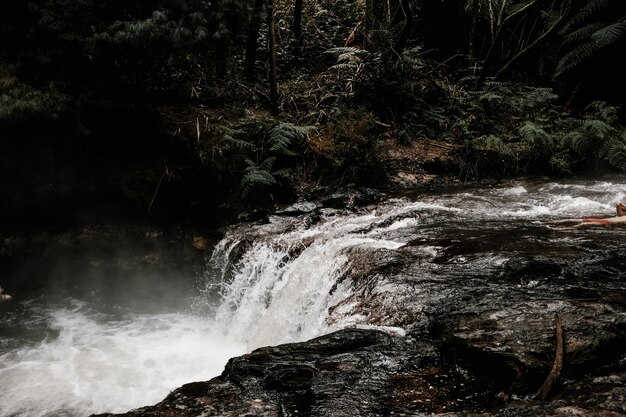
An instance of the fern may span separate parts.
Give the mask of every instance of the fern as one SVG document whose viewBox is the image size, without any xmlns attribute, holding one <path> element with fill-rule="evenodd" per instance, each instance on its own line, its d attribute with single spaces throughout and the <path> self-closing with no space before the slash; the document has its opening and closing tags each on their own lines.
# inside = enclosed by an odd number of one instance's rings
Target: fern
<svg viewBox="0 0 626 417">
<path fill-rule="evenodd" d="M 548 164 L 552 170 L 558 173 L 563 174 L 572 174 L 571 167 L 571 161 L 569 157 L 567 152 L 561 152 L 553 155 L 549 158 Z"/>
<path fill-rule="evenodd" d="M 255 164 L 250 161 L 247 161 L 251 164 L 245 169 L 244 174 L 241 180 L 242 194 L 243 199 L 247 198 L 253 190 L 265 186 L 272 186 L 278 184 L 275 178 L 270 171 L 273 161 L 265 160 L 260 164 Z"/>
<path fill-rule="evenodd" d="M 577 67 L 594 53 L 596 49 L 595 45 L 593 41 L 588 41 L 578 46 L 569 52 L 558 62 L 554 78 L 557 78 L 563 74 L 568 72 Z"/>
<path fill-rule="evenodd" d="M 573 30 L 572 32 L 568 33 L 564 36 L 563 46 L 565 46 L 591 38 L 594 32 L 604 27 L 605 23 L 593 23 L 582 27 L 578 29 Z"/>
<path fill-rule="evenodd" d="M 601 120 L 594 119 L 590 120 L 586 120 L 583 122 L 584 130 L 590 137 L 594 137 L 600 139 L 604 139 L 610 135 L 614 130 L 612 126 Z"/>
<path fill-rule="evenodd" d="M 255 145 L 247 140 L 236 137 L 245 133 L 240 130 L 234 130 L 226 129 L 226 133 L 223 136 L 222 141 L 226 148 L 248 149 L 254 149 Z"/>
<path fill-rule="evenodd" d="M 617 22 L 603 27 L 595 31 L 591 36 L 592 41 L 595 43 L 596 48 L 602 48 L 609 45 L 621 40 L 626 32 L 626 23 L 622 22 Z"/>
<path fill-rule="evenodd" d="M 363 55 L 367 54 L 367 52 L 361 49 L 353 47 L 337 47 L 326 50 L 324 53 L 331 54 L 338 56 L 355 55 Z"/>
<path fill-rule="evenodd" d="M 290 156 L 297 155 L 293 148 L 303 143 L 306 139 L 312 127 L 308 126 L 303 127 L 294 125 L 290 123 L 280 123 L 272 128 L 269 135 L 269 150 L 276 153 Z"/>
<path fill-rule="evenodd" d="M 555 79 L 589 61 L 596 52 L 626 39 L 626 23 L 618 12 L 624 8 L 623 4 L 614 0 L 592 0 L 566 24 L 561 32 L 564 47 L 570 47 L 568 52 L 564 54 L 558 62 L 554 77 Z M 613 6 L 621 6 L 615 10 Z"/>
<path fill-rule="evenodd" d="M 616 0 L 590 0 L 581 10 L 581 11 L 574 16 L 563 29 L 563 34 L 567 31 L 572 27 L 579 24 L 584 23 L 601 12 L 609 8 Z"/>
<path fill-rule="evenodd" d="M 592 143 L 591 137 L 587 136 L 584 132 L 580 131 L 574 131 L 564 135 L 562 142 L 562 146 L 566 148 L 570 148 L 574 150 L 577 154 L 581 155 L 586 154 Z"/>
<path fill-rule="evenodd" d="M 594 101 L 587 106 L 586 111 L 592 110 L 596 116 L 597 116 L 603 121 L 609 124 L 614 124 L 618 122 L 618 108 L 613 106 L 609 106 L 606 102 L 602 101 Z"/>
<path fill-rule="evenodd" d="M 551 149 L 554 145 L 554 140 L 552 136 L 548 134 L 545 130 L 538 126 L 532 122 L 528 121 L 519 128 L 520 135 L 525 142 L 533 145 L 540 148 L 545 149 Z"/>
<path fill-rule="evenodd" d="M 495 93 L 490 92 L 486 92 L 480 96 L 480 101 L 489 102 L 487 103 L 497 102 L 495 103 L 502 101 L 504 97 L 502 95 Z"/>
<path fill-rule="evenodd" d="M 258 166 L 259 168 L 268 172 L 270 172 L 275 163 L 277 159 L 277 157 L 273 156 L 271 156 L 262 161 Z"/>
<path fill-rule="evenodd" d="M 333 69 L 340 70 L 345 70 L 349 69 L 350 70 L 357 69 L 359 65 L 351 62 L 347 62 L 349 63 L 339 63 L 334 65 L 329 68 Z"/>
<path fill-rule="evenodd" d="M 509 144 L 505 143 L 500 137 L 493 135 L 489 135 L 481 137 L 477 140 L 475 146 L 478 150 L 495 152 L 502 155 L 509 156 L 514 156 L 513 147 Z"/>
<path fill-rule="evenodd" d="M 611 141 L 605 152 L 605 157 L 608 162 L 614 167 L 622 172 L 626 172 L 626 138 L 623 134 L 617 140 Z"/>
</svg>

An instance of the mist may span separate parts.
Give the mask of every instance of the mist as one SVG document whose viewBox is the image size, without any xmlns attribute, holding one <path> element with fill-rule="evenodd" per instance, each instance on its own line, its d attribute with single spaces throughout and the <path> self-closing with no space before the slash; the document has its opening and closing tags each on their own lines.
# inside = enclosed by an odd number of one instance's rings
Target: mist
<svg viewBox="0 0 626 417">
<path fill-rule="evenodd" d="M 209 379 L 219 374 L 229 357 L 244 353 L 244 347 L 225 338 L 225 332 L 203 313 L 193 310 L 192 306 L 199 295 L 196 281 L 204 277 L 206 245 L 198 245 L 198 234 L 181 226 L 160 227 L 152 225 L 122 224 L 84 224 L 74 229 L 58 231 L 50 230 L 8 235 L 2 240 L 0 285 L 14 298 L 0 307 L 0 377 L 3 387 L 0 393 L 0 416 L 17 416 L 40 417 L 58 415 L 83 416 L 90 413 L 119 412 L 160 401 L 173 389 L 189 381 Z"/>
</svg>

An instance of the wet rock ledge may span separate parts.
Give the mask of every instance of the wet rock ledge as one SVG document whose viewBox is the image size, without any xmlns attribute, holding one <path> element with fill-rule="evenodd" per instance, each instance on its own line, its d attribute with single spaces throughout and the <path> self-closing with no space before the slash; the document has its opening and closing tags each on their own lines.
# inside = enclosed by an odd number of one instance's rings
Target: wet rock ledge
<svg viewBox="0 0 626 417">
<path fill-rule="evenodd" d="M 483 340 L 493 340 L 489 349 L 479 344 L 477 331 L 470 335 L 462 330 L 467 322 L 441 343 L 424 334 L 392 335 L 377 330 L 359 329 L 346 329 L 305 342 L 258 349 L 249 354 L 230 360 L 221 376 L 206 382 L 189 383 L 174 391 L 159 404 L 118 415 L 127 417 L 272 416 L 478 416 L 569 416 L 613 417 L 626 416 L 626 374 L 623 357 L 614 354 L 624 350 L 624 313 L 612 310 L 610 314 L 617 314 L 612 343 L 620 343 L 610 353 L 602 342 L 591 340 L 598 334 L 580 335 L 576 329 L 566 337 L 567 360 L 565 376 L 556 386 L 547 401 L 535 399 L 534 394 L 549 371 L 554 354 L 549 338 L 552 329 L 542 328 L 546 323 L 530 323 L 518 331 L 534 331 L 542 340 L 522 353 L 516 352 L 507 343 L 514 336 L 495 325 L 484 332 Z M 577 311 L 571 311 L 572 315 L 562 326 L 570 330 L 578 324 Z M 98 417 L 114 416 L 108 413 Z M 524 335 L 525 340 L 534 336 Z"/>
<path fill-rule="evenodd" d="M 353 295 L 345 301 L 350 314 L 365 318 L 367 327 L 345 329 L 304 342 L 263 348 L 230 360 L 222 374 L 210 381 L 190 383 L 174 391 L 159 404 L 120 414 L 127 417 L 306 416 L 575 417 L 626 417 L 626 252 L 620 230 L 600 230 L 592 234 L 574 231 L 567 239 L 533 223 L 511 228 L 460 223 L 446 232 L 435 223 L 432 230 L 422 226 L 421 235 L 397 250 L 357 247 L 347 252 L 353 266 L 343 279 L 352 283 Z M 564 357 L 561 371 L 544 399 L 537 396 L 557 357 L 557 315 L 562 322 Z M 329 312 L 329 321 L 336 319 L 345 309 L 340 305 Z M 441 249 L 431 258 L 425 257 L 425 250 L 435 245 Z M 493 254 L 504 255 L 505 261 L 495 263 Z M 401 328 L 404 332 L 375 330 Z"/>
</svg>

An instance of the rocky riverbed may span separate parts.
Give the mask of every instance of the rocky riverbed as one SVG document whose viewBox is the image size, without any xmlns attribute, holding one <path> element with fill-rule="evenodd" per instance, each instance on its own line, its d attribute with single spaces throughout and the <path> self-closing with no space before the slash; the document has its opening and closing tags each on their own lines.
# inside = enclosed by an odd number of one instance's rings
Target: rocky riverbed
<svg viewBox="0 0 626 417">
<path fill-rule="evenodd" d="M 175 390 L 158 404 L 128 412 L 122 416 L 426 416 L 626 416 L 626 256 L 621 229 L 603 228 L 557 231 L 544 226 L 554 218 L 611 215 L 614 203 L 624 197 L 626 184 L 597 181 L 584 183 L 523 183 L 481 190 L 454 190 L 436 195 L 412 195 L 356 209 L 331 208 L 320 203 L 301 205 L 269 218 L 267 223 L 231 228 L 212 256 L 213 279 L 206 282 L 206 293 L 219 293 L 225 302 L 211 312 L 244 335 L 249 347 L 270 345 L 230 360 L 221 375 L 206 382 L 193 382 Z M 562 319 L 564 358 L 554 384 L 543 400 L 536 395 L 558 357 L 555 317 Z"/>
</svg>

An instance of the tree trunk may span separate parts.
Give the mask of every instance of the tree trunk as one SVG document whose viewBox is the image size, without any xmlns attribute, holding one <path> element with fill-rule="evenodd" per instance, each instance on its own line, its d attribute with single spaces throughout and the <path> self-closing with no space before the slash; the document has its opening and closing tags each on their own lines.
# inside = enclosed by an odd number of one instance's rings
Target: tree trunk
<svg viewBox="0 0 626 417">
<path fill-rule="evenodd" d="M 413 31 L 414 18 L 410 3 L 410 0 L 401 0 L 401 9 L 404 16 L 405 23 L 403 28 L 399 34 L 396 42 L 394 46 L 395 51 L 399 53 L 403 50 L 406 43 L 410 37 Z"/>
<path fill-rule="evenodd" d="M 216 78 L 220 79 L 224 79 L 226 75 L 227 62 L 228 50 L 228 36 L 222 35 L 220 38 L 215 40 L 215 72 Z M 222 7 L 221 0 L 217 0 L 217 7 L 220 8 Z"/>
<path fill-rule="evenodd" d="M 224 79 L 226 75 L 227 60 L 228 52 L 228 40 L 224 38 L 218 40 L 215 49 L 216 58 L 215 59 L 215 63 L 216 77 L 219 79 Z"/>
<path fill-rule="evenodd" d="M 270 61 L 270 111 L 273 116 L 278 116 L 278 92 L 277 69 L 276 46 L 276 39 L 275 20 L 273 0 L 267 0 L 267 13 L 268 35 L 268 46 Z"/>
<path fill-rule="evenodd" d="M 469 35 L 468 54 L 469 58 L 472 59 L 475 57 L 475 45 L 476 29 L 478 21 L 479 13 L 479 0 L 473 0 L 472 7 L 472 19 L 470 25 Z"/>
<path fill-rule="evenodd" d="M 256 57 L 257 57 L 258 40 L 263 2 L 263 0 L 255 0 L 254 5 L 252 19 L 247 31 L 247 40 L 244 64 L 244 77 L 249 80 L 253 80 L 255 77 Z"/>
<path fill-rule="evenodd" d="M 294 39 L 298 48 L 302 46 L 302 16 L 303 0 L 295 0 L 293 20 L 292 28 L 293 32 Z"/>
<path fill-rule="evenodd" d="M 475 86 L 478 90 L 482 85 L 492 64 L 495 55 L 496 47 L 502 36 L 503 36 L 504 30 L 508 23 L 527 12 L 527 11 L 540 4 L 541 0 L 533 0 L 515 12 L 505 18 L 500 22 L 499 18 L 499 24 L 495 34 L 492 39 L 490 47 L 483 62 L 482 68 Z"/>
<path fill-rule="evenodd" d="M 532 43 L 522 50 L 512 58 L 496 73 L 495 78 L 499 80 L 503 78 L 513 67 L 527 55 L 544 44 L 549 37 L 559 29 L 565 22 L 568 16 L 568 13 L 563 13 L 557 21 Z"/>
</svg>

